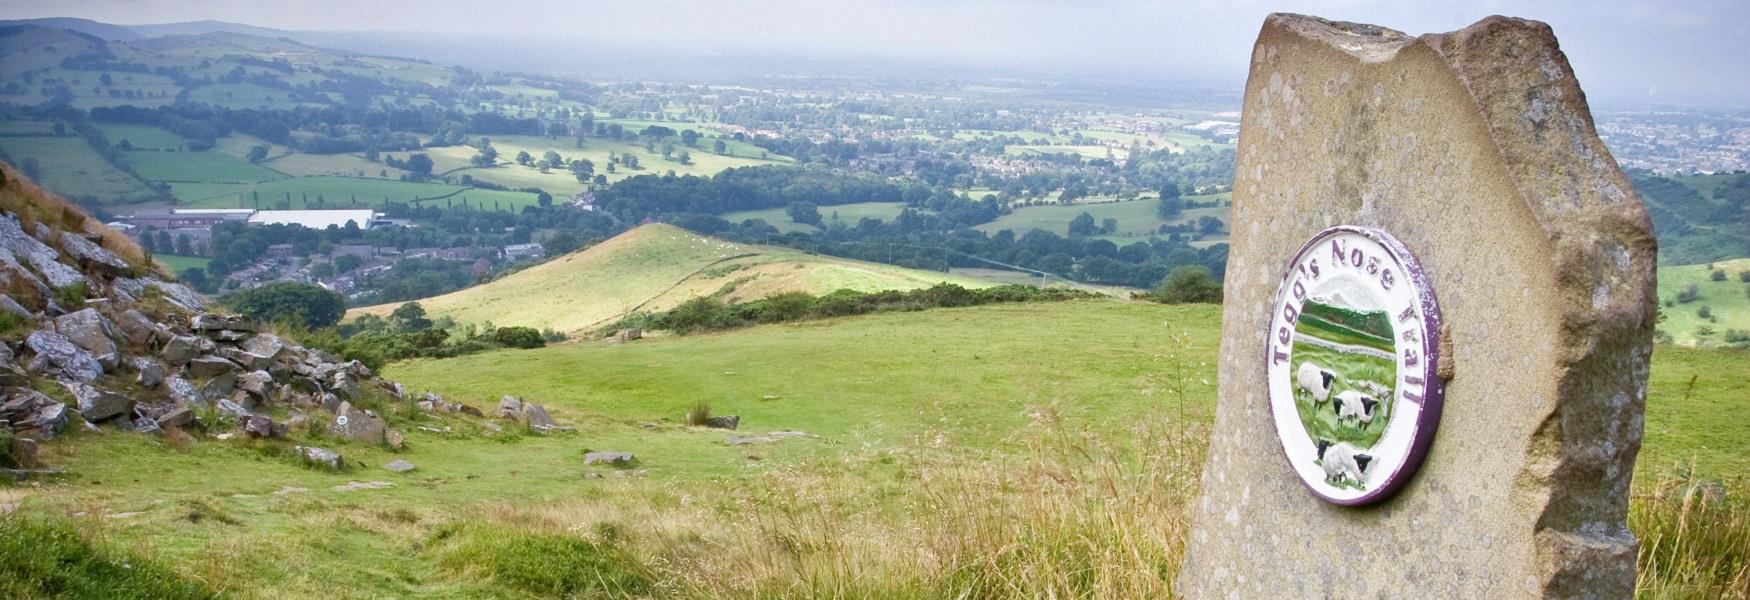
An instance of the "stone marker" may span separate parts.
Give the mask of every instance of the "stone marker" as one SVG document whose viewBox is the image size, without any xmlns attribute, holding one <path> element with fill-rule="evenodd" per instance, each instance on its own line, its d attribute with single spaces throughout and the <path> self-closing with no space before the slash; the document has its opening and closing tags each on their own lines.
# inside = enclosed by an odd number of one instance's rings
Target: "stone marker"
<svg viewBox="0 0 1750 600">
<path fill-rule="evenodd" d="M 584 459 L 585 465 L 592 465 L 599 464 L 620 467 L 629 466 L 636 460 L 634 455 L 626 452 L 598 451 L 586 453 Z"/>
<path fill-rule="evenodd" d="M 1631 597 L 1638 544 L 1626 526 L 1629 484 L 1642 433 L 1642 414 L 1655 314 L 1655 240 L 1641 202 L 1595 133 L 1583 93 L 1547 25 L 1494 16 L 1460 31 L 1416 38 L 1379 27 L 1276 14 L 1266 20 L 1253 52 L 1238 150 L 1220 365 L 1220 402 L 1177 592 L 1184 597 Z M 1314 309 L 1374 342 L 1337 344 L 1307 333 Z M 1401 315 L 1367 302 L 1413 289 Z M 1378 361 L 1370 376 L 1350 365 Z M 1325 250 L 1334 242 L 1346 244 L 1339 256 Z"/>
</svg>

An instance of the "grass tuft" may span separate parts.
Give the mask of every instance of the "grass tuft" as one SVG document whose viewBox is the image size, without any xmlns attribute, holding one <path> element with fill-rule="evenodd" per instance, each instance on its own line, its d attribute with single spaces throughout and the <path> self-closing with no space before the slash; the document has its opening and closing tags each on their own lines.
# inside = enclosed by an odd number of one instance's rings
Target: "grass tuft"
<svg viewBox="0 0 1750 600">
<path fill-rule="evenodd" d="M 701 400 L 688 410 L 685 416 L 685 424 L 693 426 L 704 426 L 710 418 L 712 414 L 710 405 L 707 401 Z"/>
<path fill-rule="evenodd" d="M 185 578 L 165 567 L 128 552 L 107 547 L 66 521 L 13 516 L 0 518 L 0 598 L 217 598 L 216 594 L 199 583 Z"/>
<path fill-rule="evenodd" d="M 1750 598 L 1750 481 L 1727 481 L 1695 477 L 1684 467 L 1661 477 L 1631 502 L 1629 525 L 1641 542 L 1637 598 Z"/>
</svg>

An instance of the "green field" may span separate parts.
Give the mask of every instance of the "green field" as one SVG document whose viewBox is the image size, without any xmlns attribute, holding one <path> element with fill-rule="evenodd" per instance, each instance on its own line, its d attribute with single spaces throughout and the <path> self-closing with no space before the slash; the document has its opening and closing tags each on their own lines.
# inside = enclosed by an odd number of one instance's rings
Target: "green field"
<svg viewBox="0 0 1750 600">
<path fill-rule="evenodd" d="M 1016 208 L 1011 213 L 975 227 L 987 233 L 1008 229 L 1015 231 L 1018 235 L 1033 229 L 1040 229 L 1066 236 L 1071 221 L 1084 212 L 1093 217 L 1097 226 L 1109 217 L 1117 221 L 1116 233 L 1104 237 L 1121 246 L 1137 241 L 1145 241 L 1158 230 L 1161 225 L 1193 221 L 1202 216 L 1213 216 L 1227 222 L 1229 209 L 1225 207 L 1186 209 L 1177 220 L 1167 221 L 1157 218 L 1158 199 L 1146 198 L 1136 200 L 1109 202 L 1089 202 L 1066 205 L 1051 204 Z M 1207 202 L 1214 200 L 1228 201 L 1229 193 L 1202 196 L 1187 196 L 1188 200 Z"/>
<path fill-rule="evenodd" d="M 103 133 L 106 140 L 113 145 L 120 145 L 124 140 L 135 150 L 166 150 L 177 151 L 185 149 L 188 140 L 169 131 L 158 127 L 143 125 L 98 122 L 93 124 Z"/>
<path fill-rule="evenodd" d="M 434 171 L 456 179 L 463 174 L 513 188 L 538 187 L 556 195 L 568 195 L 586 190 L 589 186 L 578 182 L 565 168 L 552 168 L 546 174 L 531 166 L 518 165 L 513 161 L 518 152 L 526 151 L 537 161 L 548 151 L 558 152 L 563 160 L 582 158 L 592 161 L 595 173 L 605 175 L 610 183 L 639 174 L 663 174 L 671 170 L 678 175 L 709 176 L 730 168 L 791 162 L 780 155 L 761 160 L 758 147 L 730 141 L 732 156 L 719 155 L 709 152 L 714 138 L 702 138 L 697 148 L 686 148 L 677 142 L 676 157 L 682 149 L 690 153 L 691 165 L 662 158 L 659 145 L 656 153 L 648 152 L 641 142 L 612 141 L 591 137 L 578 149 L 573 138 L 549 138 L 538 136 L 498 136 L 491 138 L 493 146 L 498 152 L 499 166 L 485 168 L 472 166 L 470 160 L 478 151 L 468 146 L 429 148 L 425 150 L 435 163 Z M 638 158 L 641 169 L 619 169 L 614 173 L 606 172 L 611 154 L 630 154 Z M 670 128 L 685 129 L 685 123 L 662 123 Z"/>
<path fill-rule="evenodd" d="M 283 178 L 282 174 L 237 158 L 218 150 L 207 150 L 196 152 L 162 151 L 136 151 L 122 152 L 122 160 L 144 178 L 155 181 L 221 183 L 254 183 Z"/>
<path fill-rule="evenodd" d="M 646 312 L 665 310 L 697 296 L 715 296 L 730 301 L 756 301 L 774 293 L 795 291 L 822 294 L 841 289 L 866 291 L 914 289 L 950 281 L 968 287 L 989 287 L 984 281 L 946 274 L 809 254 L 791 249 L 729 242 L 703 236 L 667 224 L 644 225 L 591 247 L 478 286 L 419 301 L 433 316 L 448 316 L 461 323 L 516 325 L 578 332 L 605 325 L 635 310 Z M 368 313 L 386 315 L 399 304 L 354 309 L 349 315 Z"/>
<path fill-rule="evenodd" d="M 1657 270 L 1662 319 L 1658 328 L 1678 344 L 1714 346 L 1734 343 L 1727 337 L 1733 337 L 1744 347 L 1750 347 L 1750 337 L 1739 339 L 1728 334 L 1734 331 L 1750 336 L 1750 283 L 1740 279 L 1740 273 L 1750 272 L 1750 258 L 1716 262 L 1710 265 L 1663 266 Z M 1677 302 L 1679 295 L 1693 285 L 1699 296 L 1690 302 Z M 1713 281 L 1711 274 L 1715 269 L 1726 274 L 1724 281 Z M 1699 313 L 1705 307 L 1712 318 L 1703 318 Z"/>
<path fill-rule="evenodd" d="M 577 434 L 490 434 L 475 421 L 417 415 L 399 405 L 382 408 L 410 440 L 402 453 L 322 439 L 353 461 L 352 471 L 333 475 L 297 466 L 280 454 L 293 443 L 201 440 L 182 447 L 141 435 L 72 433 L 46 447 L 48 459 L 70 473 L 43 488 L 0 485 L 0 502 L 16 503 L 22 518 L 67 518 L 101 532 L 105 546 L 137 548 L 177 573 L 246 597 L 467 597 L 638 596 L 592 589 L 587 582 L 628 574 L 678 588 L 680 597 L 814 597 L 823 586 L 859 597 L 955 597 L 968 576 L 1000 578 L 1026 589 L 1105 590 L 1086 596 L 1166 596 L 1213 409 L 1219 307 L 1083 301 L 881 314 L 622 344 L 578 344 L 393 365 L 386 373 L 416 390 L 429 389 L 486 409 L 506 393 L 542 403 Z M 1749 392 L 1748 352 L 1666 348 L 1655 353 L 1641 464 L 1644 479 L 1691 459 L 1699 473 L 1738 476 L 1750 468 L 1750 421 L 1735 418 Z M 681 426 L 681 415 L 700 401 L 743 420 L 734 433 Z M 1028 575 L 1064 568 L 1064 561 L 1122 572 L 1125 578 L 1078 584 Z M 638 456 L 637 468 L 620 472 L 580 464 L 585 450 L 628 451 Z M 765 434 L 801 430 L 807 437 L 733 445 L 729 436 Z M 419 465 L 404 476 L 379 469 L 396 457 Z M 342 491 L 337 485 L 383 481 L 389 489 Z M 747 577 L 713 577 L 724 564 L 735 564 Z M 605 548 L 614 552 L 606 563 L 584 560 Z"/>
<path fill-rule="evenodd" d="M 344 208 L 352 206 L 355 198 L 359 206 L 379 206 L 383 201 L 419 203 L 439 207 L 462 207 L 465 201 L 468 206 L 492 209 L 496 200 L 498 210 L 518 210 L 537 201 L 536 194 L 523 192 L 484 190 L 432 182 L 411 182 L 370 178 L 315 176 L 278 179 L 257 184 L 238 185 L 222 184 L 185 185 L 173 184 L 173 191 L 185 205 L 200 208 L 238 208 L 240 197 L 245 208 L 254 208 L 254 201 L 258 195 L 263 209 L 273 208 L 276 202 L 289 197 L 293 208 L 316 208 L 319 200 L 328 208 Z"/>
<path fill-rule="evenodd" d="M 206 269 L 210 259 L 202 257 L 180 256 L 168 254 L 154 254 L 152 258 L 172 274 L 179 273 L 188 268 Z"/>
<path fill-rule="evenodd" d="M 823 225 L 829 228 L 836 224 L 842 224 L 848 227 L 854 227 L 864 218 L 872 218 L 884 221 L 889 221 L 896 217 L 905 209 L 904 202 L 868 202 L 817 207 L 823 219 Z M 745 220 L 760 219 L 786 233 L 794 231 L 815 232 L 821 229 L 812 225 L 797 223 L 781 208 L 734 212 L 721 215 L 724 219 L 732 223 L 740 223 Z"/>
<path fill-rule="evenodd" d="M 6 153 L 20 168 L 28 159 L 34 159 L 38 166 L 37 183 L 46 189 L 70 198 L 93 200 L 101 204 L 107 204 L 121 198 L 136 198 L 149 195 L 150 191 L 136 179 L 116 168 L 95 151 L 81 137 L 49 137 L 14 136 L 0 138 L 0 150 Z"/>
</svg>

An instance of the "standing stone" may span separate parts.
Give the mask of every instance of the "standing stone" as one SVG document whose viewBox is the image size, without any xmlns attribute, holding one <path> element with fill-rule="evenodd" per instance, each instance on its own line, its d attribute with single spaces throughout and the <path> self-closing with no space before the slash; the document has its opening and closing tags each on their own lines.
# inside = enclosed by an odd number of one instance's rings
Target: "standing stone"
<svg viewBox="0 0 1750 600">
<path fill-rule="evenodd" d="M 1267 19 L 1253 52 L 1238 151 L 1219 371 L 1220 402 L 1177 592 L 1186 597 L 1630 597 L 1634 591 L 1637 542 L 1626 526 L 1629 484 L 1642 434 L 1642 414 L 1655 316 L 1655 240 L 1640 201 L 1595 133 L 1586 99 L 1548 26 L 1495 16 L 1457 32 L 1413 38 L 1386 28 L 1275 14 Z M 1340 507 L 1312 495 L 1285 460 L 1267 399 L 1265 330 L 1283 271 L 1302 244 L 1326 228 L 1343 224 L 1377 228 L 1393 234 L 1423 264 L 1444 316 L 1445 410 L 1422 469 L 1395 495 L 1371 507 Z"/>
</svg>

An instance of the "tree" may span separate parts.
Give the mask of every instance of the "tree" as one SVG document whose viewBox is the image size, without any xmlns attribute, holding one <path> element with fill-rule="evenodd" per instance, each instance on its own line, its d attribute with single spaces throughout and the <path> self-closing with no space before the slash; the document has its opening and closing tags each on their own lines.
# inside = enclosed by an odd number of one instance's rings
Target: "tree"
<svg viewBox="0 0 1750 600">
<path fill-rule="evenodd" d="M 1208 268 L 1200 265 L 1190 265 L 1176 268 L 1158 285 L 1153 294 L 1154 299 L 1160 302 L 1171 304 L 1192 303 L 1220 303 L 1222 299 L 1222 283 L 1215 279 Z"/>
<path fill-rule="evenodd" d="M 389 316 L 389 321 L 399 332 L 413 332 L 422 331 L 432 326 L 432 321 L 427 318 L 427 313 L 418 302 L 408 302 L 396 308 Z"/>
<path fill-rule="evenodd" d="M 186 234 L 180 234 L 175 238 L 174 253 L 181 256 L 192 256 L 193 252 L 190 237 Z"/>
<path fill-rule="evenodd" d="M 553 198 L 549 193 L 542 191 L 537 194 L 537 201 L 538 205 L 544 208 L 552 206 L 553 202 Z"/>
<path fill-rule="evenodd" d="M 679 136 L 683 144 L 689 147 L 696 147 L 696 145 L 701 136 L 697 131 L 690 129 L 685 129 L 680 132 Z"/>
<path fill-rule="evenodd" d="M 247 160 L 253 163 L 257 163 L 265 159 L 268 154 L 268 150 L 266 146 L 260 145 L 252 146 L 247 154 Z"/>
<path fill-rule="evenodd" d="M 589 181 L 593 175 L 594 169 L 593 162 L 587 159 L 574 159 L 569 163 L 569 168 L 580 183 L 585 183 Z"/>
<path fill-rule="evenodd" d="M 543 159 L 547 161 L 549 165 L 564 165 L 565 163 L 562 157 L 556 151 L 548 150 L 543 155 Z"/>
<path fill-rule="evenodd" d="M 675 130 L 664 126 L 655 125 L 651 125 L 640 131 L 639 135 L 650 138 L 659 139 L 675 136 Z"/>
<path fill-rule="evenodd" d="M 817 206 L 811 203 L 800 201 L 796 201 L 790 203 L 786 208 L 786 212 L 794 222 L 801 224 L 815 225 L 818 226 L 823 222 Z"/>
<path fill-rule="evenodd" d="M 519 151 L 515 158 L 516 163 L 521 165 L 528 166 L 533 164 L 532 156 L 526 151 Z"/>
<path fill-rule="evenodd" d="M 333 262 L 337 274 L 344 274 L 360 267 L 364 262 L 362 258 L 352 254 L 343 254 L 338 256 L 334 257 Z"/>
<path fill-rule="evenodd" d="M 720 155 L 727 154 L 727 144 L 721 139 L 717 139 L 713 145 L 713 152 Z"/>
<path fill-rule="evenodd" d="M 1072 238 L 1094 235 L 1098 233 L 1094 218 L 1088 212 L 1082 212 L 1071 221 L 1068 227 L 1068 235 Z"/>
<path fill-rule="evenodd" d="M 432 160 L 425 153 L 415 153 L 408 157 L 402 167 L 421 178 L 430 176 L 434 165 Z"/>
<path fill-rule="evenodd" d="M 687 151 L 683 150 L 678 153 L 676 159 L 680 164 L 687 165 L 692 164 L 691 154 Z"/>
<path fill-rule="evenodd" d="M 1184 203 L 1177 184 L 1168 183 L 1162 187 L 1156 215 L 1163 220 L 1173 220 L 1178 218 L 1184 209 Z"/>
<path fill-rule="evenodd" d="M 527 349 L 543 347 L 546 343 L 539 331 L 530 327 L 513 326 L 509 327 L 500 327 L 493 331 L 492 337 L 493 341 L 503 346 L 514 348 Z"/>
<path fill-rule="evenodd" d="M 236 292 L 220 298 L 220 302 L 257 320 L 269 322 L 289 321 L 296 326 L 311 329 L 327 327 L 338 323 L 345 311 L 345 299 L 339 294 L 321 287 L 291 282 L 275 282 L 256 288 Z"/>
</svg>

